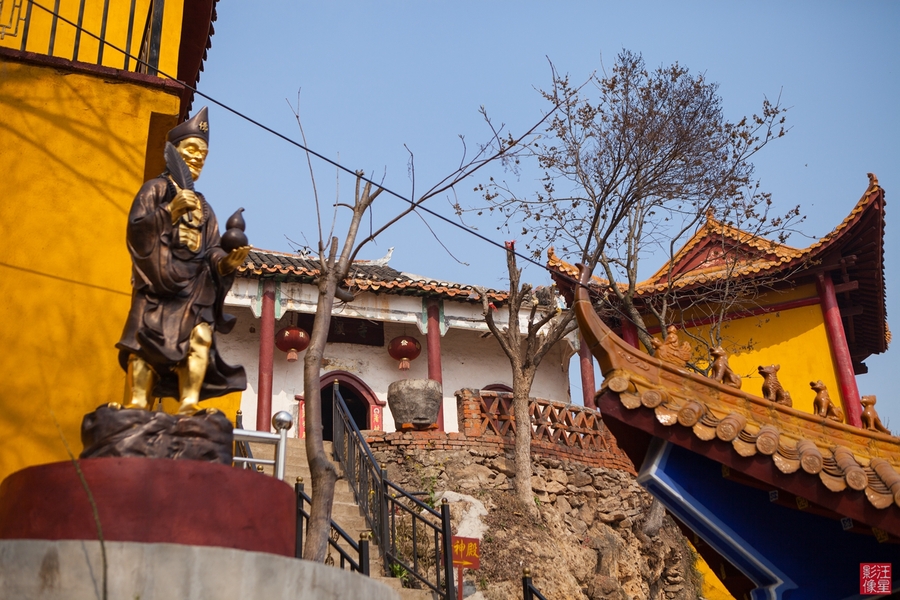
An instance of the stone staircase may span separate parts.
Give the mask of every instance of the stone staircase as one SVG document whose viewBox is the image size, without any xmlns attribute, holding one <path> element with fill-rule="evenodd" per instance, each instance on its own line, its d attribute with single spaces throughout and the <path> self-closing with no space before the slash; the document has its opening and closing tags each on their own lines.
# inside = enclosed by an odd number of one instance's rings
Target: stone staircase
<svg viewBox="0 0 900 600">
<path fill-rule="evenodd" d="M 336 483 L 334 501 L 332 511 L 332 519 L 350 536 L 358 541 L 361 534 L 370 530 L 356 502 L 354 494 L 339 463 L 332 461 L 340 477 Z M 293 485 L 299 476 L 305 484 L 305 492 L 311 496 L 311 478 L 308 466 L 304 440 L 297 438 L 288 438 L 285 469 L 285 482 Z M 402 600 L 432 600 L 434 595 L 429 591 L 404 588 L 401 579 L 383 575 L 386 571 L 374 541 L 370 541 L 370 576 L 396 590 Z M 251 448 L 255 458 L 273 459 L 275 445 L 252 443 Z M 324 442 L 326 455 L 330 458 L 332 454 L 331 442 Z M 340 555 L 331 550 L 335 566 L 340 566 Z M 355 560 L 359 557 L 347 546 L 345 549 Z M 272 475 L 273 467 L 267 466 L 263 468 L 267 474 Z"/>
</svg>

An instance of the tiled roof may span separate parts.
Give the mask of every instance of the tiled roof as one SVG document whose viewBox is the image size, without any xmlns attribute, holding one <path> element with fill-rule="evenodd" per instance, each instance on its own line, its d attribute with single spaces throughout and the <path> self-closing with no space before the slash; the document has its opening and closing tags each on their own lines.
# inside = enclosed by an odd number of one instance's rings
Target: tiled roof
<svg viewBox="0 0 900 600">
<path fill-rule="evenodd" d="M 605 378 L 597 396 L 598 406 L 605 417 L 702 454 L 757 479 L 799 495 L 835 513 L 853 515 L 900 538 L 900 438 L 810 414 L 687 370 L 683 366 L 646 354 L 615 335 L 594 310 L 587 291 L 579 287 L 573 306 L 585 344 L 597 359 Z M 630 435 L 618 442 L 635 459 L 627 445 L 640 438 Z M 862 503 L 868 504 L 876 510 L 866 510 Z"/>
<path fill-rule="evenodd" d="M 787 275 L 795 283 L 810 281 L 820 267 L 829 267 L 835 276 L 849 282 L 858 281 L 858 289 L 839 295 L 838 300 L 842 309 L 862 308 L 862 311 L 848 311 L 852 316 L 847 317 L 848 340 L 855 363 L 860 363 L 869 355 L 885 352 L 891 339 L 887 326 L 884 287 L 883 243 L 884 235 L 884 192 L 874 175 L 869 173 L 869 186 L 846 218 L 833 230 L 807 248 L 797 249 L 766 240 L 710 219 L 673 258 L 673 269 L 679 261 L 685 261 L 692 251 L 712 234 L 724 235 L 759 250 L 764 255 L 754 260 L 726 267 L 700 261 L 697 268 L 685 268 L 671 286 L 684 291 L 698 289 L 729 277 Z M 652 277 L 636 285 L 636 298 L 650 298 L 671 288 L 664 278 L 668 270 L 667 263 Z M 550 247 L 548 251 L 548 268 L 578 279 L 578 268 L 559 258 Z M 607 288 L 609 281 L 593 276 L 590 282 L 600 288 Z"/>
<path fill-rule="evenodd" d="M 351 292 L 360 291 L 430 297 L 480 303 L 481 299 L 478 291 L 474 286 L 432 279 L 398 271 L 378 261 L 357 260 L 353 264 L 345 283 Z M 309 283 L 319 274 L 318 261 L 301 255 L 254 249 L 250 253 L 246 263 L 238 269 L 238 277 L 263 277 L 272 276 L 284 281 L 295 281 Z M 492 302 L 501 303 L 507 300 L 508 294 L 504 291 L 490 289 L 485 290 Z"/>
<path fill-rule="evenodd" d="M 218 0 L 193 0 L 185 4 L 178 64 L 177 78 L 192 88 L 196 88 L 207 57 L 208 50 L 212 47 L 213 25 L 217 18 L 216 7 Z M 182 92 L 182 100 L 180 120 L 185 120 L 190 113 L 195 93 L 185 87 Z"/>
<path fill-rule="evenodd" d="M 639 410 L 652 412 L 654 419 L 667 428 L 674 427 L 687 428 L 697 439 L 707 442 L 718 440 L 731 444 L 734 453 L 745 458 L 755 456 L 767 457 L 780 472 L 786 475 L 806 473 L 818 477 L 821 486 L 834 493 L 861 491 L 873 508 L 882 509 L 893 506 L 895 511 L 900 509 L 900 439 L 878 432 L 859 429 L 843 423 L 838 423 L 747 394 L 741 407 L 700 395 L 687 393 L 682 397 L 648 392 L 656 387 L 646 387 L 632 378 L 641 393 L 621 392 L 618 401 L 629 411 Z M 600 392 L 607 388 L 609 377 Z M 619 372 L 610 377 L 622 377 Z"/>
<path fill-rule="evenodd" d="M 716 240 L 724 238 L 728 238 L 738 245 L 752 249 L 741 262 L 741 268 L 752 266 L 746 263 L 751 261 L 758 266 L 763 262 L 770 267 L 802 256 L 803 251 L 761 237 L 729 225 L 714 218 L 710 212 L 705 223 L 679 251 L 672 260 L 661 266 L 659 270 L 647 280 L 638 285 L 643 288 L 649 288 L 655 285 L 664 284 L 671 266 L 676 267 L 687 259 L 693 250 L 711 238 Z M 712 277 L 721 276 L 723 269 L 721 264 L 709 264 L 709 266 L 689 269 L 692 274 L 703 274 Z M 767 261 L 764 257 L 770 257 Z"/>
<path fill-rule="evenodd" d="M 883 191 L 878 184 L 877 179 L 872 176 L 872 183 L 847 217 L 835 229 L 807 248 L 799 249 L 777 243 L 733 227 L 709 217 L 704 224 L 676 254 L 672 261 L 663 265 L 653 276 L 637 284 L 638 295 L 649 295 L 667 288 L 667 283 L 663 280 L 671 264 L 679 263 L 700 243 L 712 235 L 728 237 L 740 243 L 745 244 L 773 257 L 767 260 L 756 260 L 749 264 L 727 268 L 717 265 L 692 269 L 688 275 L 680 277 L 673 285 L 679 288 L 684 288 L 730 276 L 769 271 L 807 257 L 813 257 L 845 235 L 848 229 L 859 220 L 860 215 L 875 201 L 883 197 Z M 549 267 L 574 277 L 578 277 L 578 268 L 557 256 L 552 247 L 547 251 Z M 601 286 L 608 286 L 608 280 L 593 276 L 591 281 Z"/>
</svg>

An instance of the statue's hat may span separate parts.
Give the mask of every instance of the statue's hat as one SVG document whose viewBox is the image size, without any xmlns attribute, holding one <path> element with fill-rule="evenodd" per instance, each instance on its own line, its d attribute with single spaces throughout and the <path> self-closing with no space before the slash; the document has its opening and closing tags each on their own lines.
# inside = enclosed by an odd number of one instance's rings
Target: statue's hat
<svg viewBox="0 0 900 600">
<path fill-rule="evenodd" d="M 203 107 L 190 119 L 180 124 L 169 131 L 167 135 L 167 140 L 173 144 L 190 137 L 196 137 L 201 138 L 208 143 L 209 141 L 209 129 L 208 112 L 207 107 Z"/>
</svg>

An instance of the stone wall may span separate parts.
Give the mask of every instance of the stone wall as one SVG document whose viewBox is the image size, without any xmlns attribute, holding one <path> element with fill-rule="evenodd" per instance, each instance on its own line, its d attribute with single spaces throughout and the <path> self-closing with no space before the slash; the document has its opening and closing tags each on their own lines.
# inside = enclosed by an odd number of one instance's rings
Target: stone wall
<svg viewBox="0 0 900 600">
<path fill-rule="evenodd" d="M 589 466 L 577 460 L 533 457 L 534 472 L 531 483 L 540 517 L 533 517 L 518 504 L 513 494 L 514 465 L 511 452 L 498 451 L 499 446 L 456 434 L 413 433 L 384 435 L 371 445 L 377 461 L 386 465 L 389 479 L 436 505 L 449 492 L 454 535 L 471 535 L 457 532 L 467 513 L 482 512 L 481 569 L 465 573 L 468 600 L 510 600 L 521 598 L 522 568 L 530 568 L 536 585 L 547 598 L 569 598 L 581 600 L 697 600 L 699 584 L 692 568 L 693 555 L 677 526 L 661 512 L 654 519 L 652 497 L 639 486 L 632 474 L 622 469 Z"/>
<path fill-rule="evenodd" d="M 467 512 L 483 513 L 481 570 L 466 572 L 466 596 L 471 599 L 500 600 L 521 598 L 522 568 L 530 568 L 538 588 L 546 597 L 598 600 L 696 600 L 700 584 L 693 570 L 693 553 L 675 524 L 636 482 L 634 468 L 603 424 L 598 411 L 537 398 L 531 400 L 533 476 L 531 486 L 540 515 L 536 517 L 521 509 L 512 492 L 515 421 L 512 412 L 512 394 L 465 389 L 456 392 L 460 433 L 428 431 L 386 433 L 374 430 L 365 433 L 377 461 L 386 466 L 391 480 L 436 505 L 448 491 L 455 535 Z"/>
</svg>

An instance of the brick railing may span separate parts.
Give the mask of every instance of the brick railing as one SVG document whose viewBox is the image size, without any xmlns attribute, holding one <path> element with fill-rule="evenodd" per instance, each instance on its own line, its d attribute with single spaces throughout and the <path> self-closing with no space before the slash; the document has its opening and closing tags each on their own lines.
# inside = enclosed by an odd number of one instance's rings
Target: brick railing
<svg viewBox="0 0 900 600">
<path fill-rule="evenodd" d="M 600 413 L 594 410 L 561 402 L 531 398 L 529 409 L 532 420 L 532 454 L 539 457 L 579 462 L 592 467 L 605 467 L 635 473 L 634 467 L 603 423 Z M 513 452 L 516 426 L 511 393 L 464 389 L 456 392 L 459 429 L 459 433 L 447 433 L 436 431 L 408 432 L 366 432 L 367 441 L 374 449 L 383 443 L 392 446 L 428 449 L 453 450 L 468 449 L 500 454 Z"/>
</svg>

